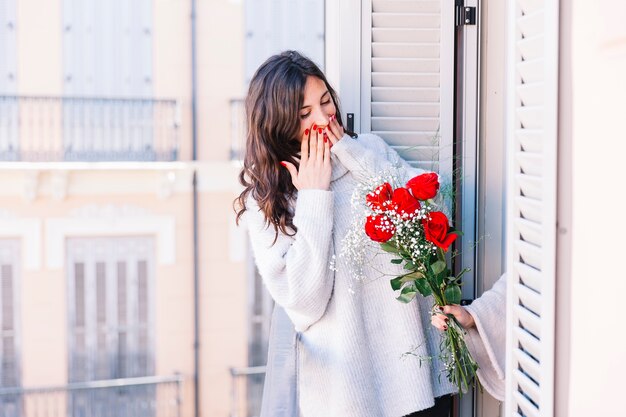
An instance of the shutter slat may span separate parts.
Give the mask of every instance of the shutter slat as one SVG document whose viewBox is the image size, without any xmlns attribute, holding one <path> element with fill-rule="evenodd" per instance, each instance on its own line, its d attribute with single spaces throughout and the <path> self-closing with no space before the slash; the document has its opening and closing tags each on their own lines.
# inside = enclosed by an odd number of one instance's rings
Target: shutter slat
<svg viewBox="0 0 626 417">
<path fill-rule="evenodd" d="M 375 12 L 372 15 L 372 23 L 375 27 L 382 28 L 386 27 L 395 28 L 440 28 L 439 13 L 430 13 L 426 12 L 420 13 L 387 13 L 383 12 L 379 13 Z"/>
<path fill-rule="evenodd" d="M 536 106 L 541 104 L 543 99 L 543 91 L 544 85 L 540 82 L 535 82 L 533 83 L 526 83 L 522 85 L 517 88 L 517 93 L 520 99 L 524 106 Z"/>
<path fill-rule="evenodd" d="M 372 45 L 372 56 L 376 58 L 383 57 L 392 57 L 403 56 L 409 58 L 439 58 L 439 47 L 438 43 L 385 43 L 377 42 Z"/>
<path fill-rule="evenodd" d="M 532 312 L 541 317 L 541 295 L 528 287 L 521 284 L 514 284 L 514 290 L 522 305 L 529 309 Z"/>
<path fill-rule="evenodd" d="M 429 130 L 429 131 L 437 129 L 438 125 L 438 120 L 433 118 L 389 117 L 372 117 L 371 122 L 372 129 L 379 131 L 410 130 Z"/>
<path fill-rule="evenodd" d="M 541 271 L 538 270 L 526 264 L 519 262 L 514 263 L 514 269 L 518 272 L 523 283 L 528 287 L 534 290 L 534 291 L 541 292 Z"/>
<path fill-rule="evenodd" d="M 541 222 L 541 210 L 542 206 L 540 201 L 532 198 L 522 197 L 517 197 L 515 200 L 515 206 L 520 211 L 521 217 L 535 222 Z"/>
<path fill-rule="evenodd" d="M 540 200 L 542 196 L 542 185 L 541 178 L 534 176 L 522 174 L 519 174 L 515 176 L 523 196 L 535 199 Z"/>
<path fill-rule="evenodd" d="M 381 117 L 438 117 L 439 115 L 439 106 L 435 104 L 429 103 L 399 102 L 376 102 L 372 104 L 372 116 Z"/>
<path fill-rule="evenodd" d="M 539 154 L 528 152 L 518 152 L 516 155 L 521 171 L 525 174 L 536 176 L 540 176 L 542 173 L 542 156 Z"/>
<path fill-rule="evenodd" d="M 541 58 L 544 54 L 544 39 L 542 35 L 538 36 L 528 37 L 518 41 L 517 44 L 518 50 L 521 54 L 523 60 L 531 60 Z"/>
<path fill-rule="evenodd" d="M 528 264 L 537 269 L 541 269 L 541 261 L 542 257 L 541 248 L 523 241 L 517 240 L 515 244 L 518 251 L 521 259 L 524 263 Z"/>
<path fill-rule="evenodd" d="M 428 73 L 439 72 L 439 60 L 435 59 L 409 58 L 372 58 L 372 72 L 405 72 Z"/>
<path fill-rule="evenodd" d="M 517 318 L 526 330 L 539 339 L 541 336 L 541 324 L 540 317 L 535 314 L 529 310 L 517 304 L 514 308 L 514 312 Z"/>
<path fill-rule="evenodd" d="M 518 107 L 517 114 L 520 122 L 524 128 L 535 129 L 539 129 L 543 128 L 544 124 L 544 109 L 539 106 Z"/>
<path fill-rule="evenodd" d="M 539 82 L 543 80 L 543 73 L 544 61 L 541 59 L 537 59 L 533 60 L 528 60 L 518 63 L 516 67 L 517 68 L 517 72 L 521 79 L 525 83 L 530 83 Z"/>
<path fill-rule="evenodd" d="M 372 0 L 372 12 L 430 12 L 434 13 L 440 11 L 440 1 L 409 1 L 403 0 L 399 1 L 389 0 Z"/>
<path fill-rule="evenodd" d="M 522 350 L 516 347 L 513 352 L 515 358 L 518 362 L 522 371 L 536 381 L 540 382 L 540 367 L 539 363 Z"/>
<path fill-rule="evenodd" d="M 526 37 L 530 37 L 538 35 L 542 33 L 544 28 L 543 23 L 544 18 L 544 14 L 542 10 L 537 10 L 539 11 L 532 12 L 523 16 L 518 19 L 518 23 L 519 29 L 523 32 Z"/>
<path fill-rule="evenodd" d="M 521 236 L 523 240 L 537 246 L 541 245 L 542 230 L 539 224 L 523 219 L 517 218 L 515 222 L 517 229 Z"/>
<path fill-rule="evenodd" d="M 520 385 L 526 395 L 536 404 L 540 403 L 540 393 L 539 386 L 525 374 L 517 369 L 515 375 L 517 381 Z"/>
<path fill-rule="evenodd" d="M 372 74 L 372 87 L 439 87 L 440 82 L 438 73 L 422 73 L 418 74 L 414 73 L 388 73 L 381 72 Z"/>
<path fill-rule="evenodd" d="M 519 141 L 523 151 L 537 153 L 542 152 L 543 149 L 542 144 L 542 135 L 541 130 L 525 129 L 518 129 L 515 133 L 517 140 Z"/>
<path fill-rule="evenodd" d="M 390 144 L 394 145 L 417 146 L 430 146 L 437 147 L 437 131 L 407 132 L 400 131 L 386 132 L 372 130 L 372 133 L 384 137 Z"/>
<path fill-rule="evenodd" d="M 399 87 L 372 87 L 372 102 L 389 101 L 412 102 L 431 102 L 435 103 L 439 101 L 439 88 L 421 88 Z"/>
<path fill-rule="evenodd" d="M 539 340 L 529 332 L 524 329 L 518 327 L 514 329 L 515 336 L 520 346 L 533 357 L 540 361 L 541 359 L 541 348 Z"/>
<path fill-rule="evenodd" d="M 378 28 L 374 27 L 372 30 L 372 43 L 383 42 L 416 43 L 438 43 L 440 40 L 440 32 L 438 28 L 431 29 L 417 28 L 419 29 L 399 28 Z"/>
<path fill-rule="evenodd" d="M 514 395 L 517 401 L 518 406 L 522 409 L 523 414 L 519 415 L 525 417 L 536 417 L 540 416 L 538 408 L 529 401 L 524 395 L 519 392 L 515 392 Z"/>
</svg>

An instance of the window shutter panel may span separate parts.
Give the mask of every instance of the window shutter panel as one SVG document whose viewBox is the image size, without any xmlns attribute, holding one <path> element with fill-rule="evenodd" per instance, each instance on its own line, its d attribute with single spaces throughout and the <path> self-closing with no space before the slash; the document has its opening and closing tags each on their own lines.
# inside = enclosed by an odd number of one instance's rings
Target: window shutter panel
<svg viewBox="0 0 626 417">
<path fill-rule="evenodd" d="M 435 0 L 370 0 L 363 3 L 363 34 L 361 131 L 374 133 L 382 137 L 409 162 L 424 169 L 435 170 L 445 177 L 450 178 L 452 170 L 452 128 L 453 124 L 454 4 Z"/>
<path fill-rule="evenodd" d="M 9 95 L 16 94 L 17 89 L 16 84 L 17 59 L 16 42 L 16 0 L 5 0 L 0 3 L 0 94 L 5 94 Z"/>
<path fill-rule="evenodd" d="M 18 306 L 20 281 L 19 274 L 20 257 L 19 252 L 20 241 L 13 239 L 0 239 L 0 388 L 12 388 L 21 386 L 19 341 L 20 335 L 19 312 Z M 19 416 L 20 398 L 16 395 L 8 395 L 0 398 L 0 410 L 6 410 L 8 416 Z"/>
<path fill-rule="evenodd" d="M 516 0 L 509 9 L 509 58 L 507 143 L 508 157 L 508 209 L 507 249 L 509 277 L 508 292 L 508 336 L 506 416 L 552 416 L 554 400 L 554 354 L 556 230 L 556 181 L 558 54 L 558 1 Z"/>
<path fill-rule="evenodd" d="M 245 45 L 245 70 L 246 84 L 250 81 L 259 65 L 272 55 L 287 50 L 297 50 L 304 54 L 324 69 L 324 42 L 325 26 L 324 15 L 324 0 L 247 0 L 244 7 L 246 40 Z"/>
</svg>

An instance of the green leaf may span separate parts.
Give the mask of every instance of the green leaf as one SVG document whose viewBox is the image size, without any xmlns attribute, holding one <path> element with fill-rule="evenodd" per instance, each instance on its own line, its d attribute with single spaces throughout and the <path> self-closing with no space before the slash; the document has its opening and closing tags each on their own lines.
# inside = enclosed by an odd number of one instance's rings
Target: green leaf
<svg viewBox="0 0 626 417">
<path fill-rule="evenodd" d="M 407 261 L 406 265 L 405 263 L 405 268 L 409 270 L 415 270 L 416 268 L 414 264 L 410 261 Z"/>
<path fill-rule="evenodd" d="M 419 279 L 414 281 L 415 286 L 422 296 L 426 297 L 432 294 L 432 290 L 427 280 L 423 279 Z"/>
<path fill-rule="evenodd" d="M 439 260 L 432 264 L 431 263 L 431 268 L 434 274 L 439 274 L 445 270 L 446 268 L 446 263 L 443 261 Z"/>
<path fill-rule="evenodd" d="M 417 293 L 417 289 L 413 283 L 411 283 L 403 288 L 401 292 L 400 296 L 397 297 L 397 300 L 404 303 L 407 303 L 414 299 Z"/>
<path fill-rule="evenodd" d="M 460 304 L 461 299 L 462 295 L 460 287 L 457 285 L 449 285 L 445 290 L 444 294 L 446 300 L 448 304 Z"/>
<path fill-rule="evenodd" d="M 390 280 L 391 287 L 395 291 L 400 289 L 404 284 L 425 277 L 422 273 L 416 271 L 411 273 L 399 276 L 395 278 Z"/>
<path fill-rule="evenodd" d="M 385 251 L 391 253 L 398 253 L 398 249 L 395 245 L 388 242 L 383 242 L 385 243 L 380 243 L 380 247 Z"/>
<path fill-rule="evenodd" d="M 403 259 L 393 259 L 392 258 L 391 263 L 396 264 L 401 264 L 403 261 Z"/>
</svg>

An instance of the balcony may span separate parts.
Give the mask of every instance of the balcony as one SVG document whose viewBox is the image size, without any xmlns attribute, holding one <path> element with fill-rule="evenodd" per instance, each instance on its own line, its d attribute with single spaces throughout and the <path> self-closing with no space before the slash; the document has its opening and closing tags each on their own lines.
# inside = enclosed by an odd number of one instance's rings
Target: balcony
<svg viewBox="0 0 626 417">
<path fill-rule="evenodd" d="M 69 97 L 20 96 L 0 95 L 0 162 L 66 162 L 76 161 L 87 162 L 110 161 L 178 161 L 180 118 L 180 104 L 174 100 L 130 98 Z"/>
<path fill-rule="evenodd" d="M 34 417 L 38 416 L 59 417 L 152 417 L 157 416 L 170 417 L 181 417 L 187 414 L 183 405 L 185 379 L 179 375 L 164 377 L 143 377 L 74 383 L 63 386 L 30 388 L 0 388 L 0 416 L 5 417 Z"/>
</svg>

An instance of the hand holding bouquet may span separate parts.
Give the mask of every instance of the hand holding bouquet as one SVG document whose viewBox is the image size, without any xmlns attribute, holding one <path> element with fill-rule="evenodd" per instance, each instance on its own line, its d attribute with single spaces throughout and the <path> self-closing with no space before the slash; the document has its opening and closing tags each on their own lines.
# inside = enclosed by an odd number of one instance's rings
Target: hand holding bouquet
<svg viewBox="0 0 626 417">
<path fill-rule="evenodd" d="M 454 276 L 447 264 L 445 254 L 459 234 L 450 228 L 447 216 L 442 211 L 435 211 L 433 200 L 439 192 L 438 174 L 426 173 L 410 179 L 404 187 L 393 188 L 387 181 L 366 194 L 366 204 L 371 212 L 365 223 L 365 232 L 370 239 L 379 243 L 383 250 L 398 255 L 390 262 L 403 266 L 407 273 L 394 278 L 390 281 L 392 289 L 399 292 L 398 300 L 407 303 L 414 299 L 418 292 L 424 297 L 432 295 L 435 301 L 433 311 L 439 313 L 440 308 L 449 304 L 459 304 L 461 300 L 461 276 L 467 269 Z M 446 366 L 448 380 L 458 387 L 460 393 L 466 391 L 475 376 L 478 365 L 471 356 L 464 340 L 465 331 L 452 314 L 448 314 L 449 324 L 442 337 L 441 356 Z"/>
</svg>

